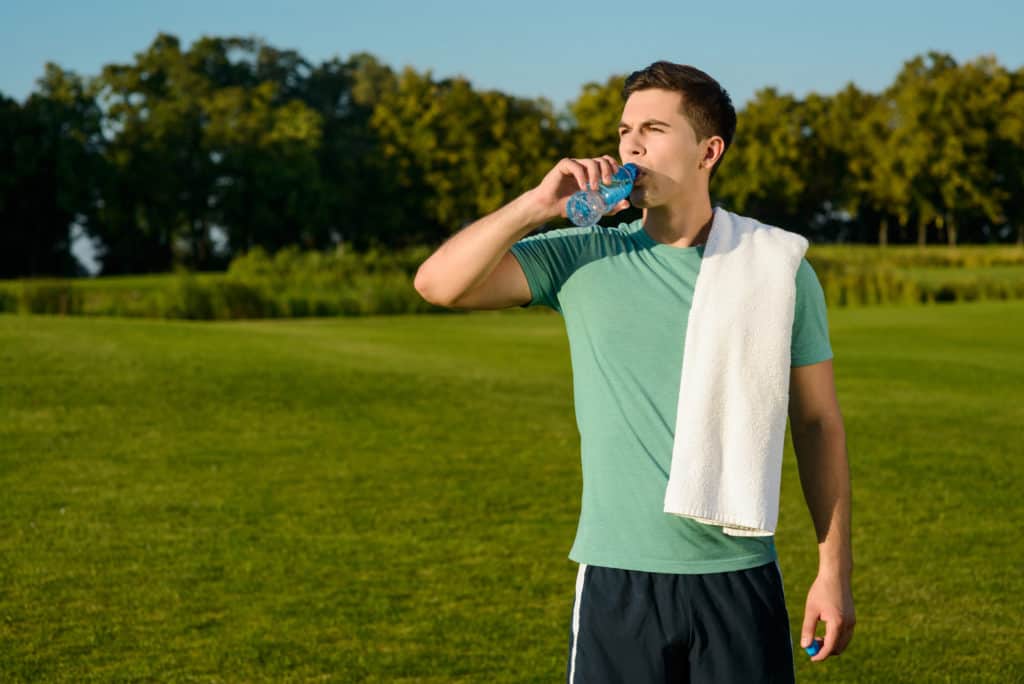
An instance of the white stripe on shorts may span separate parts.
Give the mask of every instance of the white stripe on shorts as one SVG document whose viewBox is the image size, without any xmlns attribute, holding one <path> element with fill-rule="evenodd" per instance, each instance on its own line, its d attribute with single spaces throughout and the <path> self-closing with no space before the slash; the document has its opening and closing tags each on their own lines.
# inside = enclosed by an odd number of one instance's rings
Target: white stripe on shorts
<svg viewBox="0 0 1024 684">
<path fill-rule="evenodd" d="M 782 579 L 782 574 L 781 567 L 777 558 L 775 560 L 775 564 L 780 576 L 780 582 Z M 792 633 L 791 631 L 788 631 L 790 642 L 790 647 L 793 651 Z M 785 602 L 784 588 L 783 584 L 783 599 Z M 788 616 L 788 610 L 787 613 Z"/>
<path fill-rule="evenodd" d="M 573 635 L 573 643 L 570 666 L 569 684 L 573 684 L 575 680 L 575 666 L 578 640 L 580 613 L 580 606 L 587 564 L 580 564 L 577 576 L 573 615 L 572 621 Z"/>
</svg>

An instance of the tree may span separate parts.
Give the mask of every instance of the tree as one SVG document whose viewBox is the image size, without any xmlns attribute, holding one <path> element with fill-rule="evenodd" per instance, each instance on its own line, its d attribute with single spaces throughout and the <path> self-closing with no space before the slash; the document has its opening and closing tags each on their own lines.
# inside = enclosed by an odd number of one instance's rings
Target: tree
<svg viewBox="0 0 1024 684">
<path fill-rule="evenodd" d="M 811 93 L 802 105 L 804 146 L 808 160 L 806 184 L 802 197 L 800 212 L 814 225 L 824 226 L 856 217 L 862 225 L 865 220 L 880 217 L 878 240 L 882 246 L 887 242 L 887 220 L 899 202 L 891 197 L 875 197 L 867 192 L 873 166 L 864 163 L 873 144 L 883 144 L 885 130 L 871 130 L 871 113 L 877 106 L 877 96 L 861 91 L 853 83 L 849 83 L 832 97 Z"/>
<path fill-rule="evenodd" d="M 407 202 L 398 184 L 395 159 L 384 156 L 378 132 L 369 123 L 379 102 L 397 89 L 397 79 L 392 70 L 368 53 L 357 53 L 344 62 L 334 58 L 314 68 L 306 85 L 305 100 L 323 119 L 322 144 L 316 153 L 324 190 L 325 229 L 332 239 L 349 243 L 358 250 L 364 250 L 375 244 L 399 244 L 409 238 L 409 218 L 417 213 L 403 209 Z"/>
<path fill-rule="evenodd" d="M 739 115 L 736 134 L 732 145 L 715 180 L 720 197 L 736 211 L 757 216 L 766 223 L 783 226 L 797 224 L 805 220 L 800 214 L 808 184 L 808 172 L 812 157 L 807 153 L 812 144 L 807 141 L 808 130 L 804 127 L 802 105 L 793 96 L 781 94 L 774 88 L 766 88 L 758 91 Z"/>
<path fill-rule="evenodd" d="M 137 54 L 135 64 L 115 64 L 104 67 L 100 80 L 109 136 L 107 155 L 109 173 L 104 178 L 104 205 L 100 221 L 89 231 L 103 242 L 98 255 L 103 274 L 166 271 L 182 259 L 182 253 L 190 253 L 193 267 L 202 267 L 210 252 L 206 207 L 213 181 L 212 164 L 202 145 L 204 121 L 199 99 L 212 88 L 207 80 L 192 69 L 182 53 L 176 37 L 160 33 L 146 52 Z"/>
<path fill-rule="evenodd" d="M 230 253 L 247 250 L 258 243 L 271 251 L 296 242 L 309 247 L 322 247 L 328 242 L 316 153 L 320 145 L 321 123 L 318 115 L 301 101 L 310 67 L 295 52 L 274 50 L 258 40 L 243 38 L 202 38 L 184 53 L 176 37 L 161 33 L 146 52 L 138 54 L 133 64 L 106 66 L 102 74 L 110 135 L 109 155 L 110 167 L 103 218 L 96 230 L 104 245 L 100 255 L 104 273 L 168 270 L 175 263 L 198 269 L 224 264 L 213 252 L 211 230 L 215 224 L 226 231 Z"/>
<path fill-rule="evenodd" d="M 1003 112 L 1001 104 L 1008 97 L 1011 83 L 1009 76 L 992 57 L 981 57 L 956 69 L 944 69 L 930 82 L 936 94 L 932 122 L 940 141 L 940 154 L 930 171 L 936 180 L 943 205 L 938 225 L 945 228 L 949 246 L 956 246 L 961 217 L 976 216 L 976 223 L 986 220 L 996 223 L 1003 221 L 1003 202 L 1009 194 L 999 185 L 992 159 L 993 139 Z"/>
<path fill-rule="evenodd" d="M 288 245 L 298 243 L 307 248 L 322 247 L 312 230 L 317 224 L 320 193 L 319 175 L 315 154 L 321 140 L 321 117 L 298 99 L 274 107 L 279 85 L 268 80 L 251 89 L 235 86 L 218 89 L 202 100 L 202 110 L 209 121 L 203 135 L 205 145 L 216 162 L 217 188 L 214 193 L 214 217 L 226 228 L 231 249 L 236 253 L 261 245 L 272 253 Z"/>
<path fill-rule="evenodd" d="M 420 241 L 438 241 L 485 213 L 489 212 L 535 184 L 557 157 L 559 133 L 550 103 L 510 97 L 496 91 L 476 92 L 464 77 L 434 81 L 430 73 L 421 74 L 408 67 L 399 76 L 395 90 L 384 94 L 374 109 L 371 124 L 381 144 L 381 151 L 395 172 L 409 226 L 417 226 L 416 234 Z"/>
<path fill-rule="evenodd" d="M 859 119 L 851 122 L 849 140 L 845 146 L 849 156 L 847 182 L 850 199 L 849 209 L 854 215 L 873 214 L 879 218 L 878 241 L 883 248 L 889 241 L 889 220 L 894 217 L 902 229 L 906 227 L 912 215 L 911 190 L 913 175 L 919 172 L 921 160 L 918 154 L 922 147 L 905 147 L 897 152 L 895 131 L 899 117 L 894 93 L 888 92 L 879 97 L 871 97 L 858 103 L 855 96 L 847 98 L 860 112 Z M 919 132 L 912 129 L 901 131 L 906 145 L 905 137 Z M 837 102 L 837 109 L 843 105 Z"/>
<path fill-rule="evenodd" d="M 925 57 L 917 57 L 906 62 L 893 83 L 882 96 L 889 102 L 888 149 L 876 149 L 871 162 L 876 164 L 879 182 L 905 183 L 908 207 L 917 218 L 918 245 L 924 246 L 927 239 L 927 226 L 942 222 L 944 200 L 940 186 L 941 178 L 949 164 L 948 157 L 955 147 L 944 144 L 945 132 L 936 118 L 944 108 L 940 101 L 944 96 L 935 85 L 941 74 L 958 69 L 955 60 L 947 54 L 931 52 Z"/>
<path fill-rule="evenodd" d="M 592 158 L 606 154 L 617 155 L 619 141 L 618 134 L 618 126 L 624 105 L 622 94 L 626 76 L 622 75 L 612 75 L 605 83 L 589 82 L 584 85 L 579 96 L 568 105 L 570 117 L 565 123 L 571 132 L 569 138 L 571 147 L 568 152 L 569 156 L 580 158 Z"/>
<path fill-rule="evenodd" d="M 1003 211 L 1010 226 L 1016 228 L 1016 244 L 1024 248 L 1024 117 L 1019 116 L 1024 109 L 1024 66 L 1008 74 L 1010 85 L 1008 92 L 1001 101 L 993 143 L 992 162 L 995 169 L 995 183 L 1004 196 Z"/>
<path fill-rule="evenodd" d="M 175 36 L 161 33 L 129 63 L 106 65 L 97 79 L 84 79 L 50 64 L 35 93 L 22 105 L 0 97 L 0 162 L 0 275 L 79 273 L 70 251 L 72 225 L 96 241 L 103 274 L 165 271 L 177 264 L 193 269 L 222 269 L 230 257 L 258 245 L 271 252 L 292 244 L 321 250 L 343 241 L 359 250 L 437 242 L 534 185 L 560 156 L 591 157 L 617 152 L 624 75 L 585 84 L 565 112 L 556 112 L 548 101 L 478 90 L 464 77 L 440 79 L 408 68 L 398 73 L 366 52 L 313 65 L 295 51 L 278 49 L 256 38 L 203 36 L 184 51 Z M 823 239 L 852 237 L 890 242 L 890 227 L 899 227 L 899 240 L 916 225 L 919 244 L 934 225 L 949 243 L 1003 238 L 1009 226 L 1024 245 L 1024 122 L 1024 70 L 1009 72 L 988 56 L 960 65 L 944 53 L 932 52 L 907 61 L 890 87 L 876 95 L 849 85 L 833 95 L 810 94 L 802 100 L 766 87 L 739 113 L 736 139 L 711 187 L 714 197 L 731 208 Z M 227 250 L 214 249 L 214 231 L 227 235 Z M 637 216 L 637 210 L 612 217 L 617 222 Z"/>
<path fill-rule="evenodd" d="M 71 228 L 74 223 L 84 224 L 93 220 L 98 200 L 96 182 L 102 154 L 101 117 L 91 82 L 48 62 L 43 76 L 37 82 L 39 90 L 28 97 L 23 107 L 13 100 L 0 97 L 0 125 L 5 133 L 0 138 L 0 155 L 5 171 L 0 177 L 0 277 L 49 275 L 60 276 L 82 275 L 86 272 L 71 253 Z"/>
</svg>

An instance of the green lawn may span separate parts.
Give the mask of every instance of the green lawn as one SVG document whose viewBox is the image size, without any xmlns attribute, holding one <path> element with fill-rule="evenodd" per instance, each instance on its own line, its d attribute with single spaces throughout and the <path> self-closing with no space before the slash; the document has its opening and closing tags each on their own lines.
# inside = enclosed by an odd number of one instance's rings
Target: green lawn
<svg viewBox="0 0 1024 684">
<path fill-rule="evenodd" d="M 0 681 L 82 681 L 562 682 L 576 569 L 567 558 L 578 514 L 580 479 L 567 341 L 560 317 L 528 310 L 464 315 L 218 322 L 0 315 Z M 1024 682 L 1024 543 L 1019 532 L 1024 476 L 1024 301 L 830 310 L 839 397 L 846 423 L 854 496 L 856 636 L 845 655 L 817 664 L 796 653 L 799 682 Z M 787 443 L 778 542 L 795 642 L 818 558 L 813 529 L 801 492 L 791 444 Z"/>
</svg>

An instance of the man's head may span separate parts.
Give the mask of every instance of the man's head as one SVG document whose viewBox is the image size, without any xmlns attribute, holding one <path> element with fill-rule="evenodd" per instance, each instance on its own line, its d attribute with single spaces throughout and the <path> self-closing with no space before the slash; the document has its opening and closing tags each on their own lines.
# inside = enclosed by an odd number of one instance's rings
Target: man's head
<svg viewBox="0 0 1024 684">
<path fill-rule="evenodd" d="M 659 61 L 642 70 L 634 72 L 626 79 L 623 93 L 625 104 L 619 129 L 620 137 L 619 153 L 623 163 L 634 162 L 645 172 L 630 198 L 635 206 L 644 207 L 662 204 L 669 196 L 686 195 L 707 187 L 733 138 L 736 126 L 736 114 L 728 93 L 709 75 L 691 66 Z"/>
</svg>

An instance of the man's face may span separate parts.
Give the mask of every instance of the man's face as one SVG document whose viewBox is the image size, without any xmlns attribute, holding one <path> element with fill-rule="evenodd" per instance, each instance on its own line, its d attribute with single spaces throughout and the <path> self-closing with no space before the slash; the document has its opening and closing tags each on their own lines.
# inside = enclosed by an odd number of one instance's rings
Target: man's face
<svg viewBox="0 0 1024 684">
<path fill-rule="evenodd" d="M 690 195 L 699 188 L 700 163 L 706 145 L 697 143 L 694 131 L 680 109 L 682 94 L 660 89 L 645 89 L 631 94 L 625 104 L 619 129 L 619 153 L 622 164 L 632 162 L 642 170 L 630 196 L 630 201 L 635 207 L 648 208 L 663 205 Z"/>
</svg>

